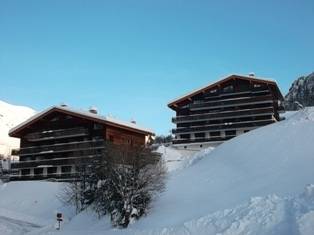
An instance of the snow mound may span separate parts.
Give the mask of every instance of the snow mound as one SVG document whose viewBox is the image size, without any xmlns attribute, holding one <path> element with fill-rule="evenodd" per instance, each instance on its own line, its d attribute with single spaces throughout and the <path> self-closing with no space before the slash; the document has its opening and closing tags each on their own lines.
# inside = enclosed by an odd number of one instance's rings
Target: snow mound
<svg viewBox="0 0 314 235">
<path fill-rule="evenodd" d="M 173 235 L 196 234 L 200 235 L 204 234 L 237 235 L 253 234 L 264 235 L 274 234 L 275 235 L 284 235 L 288 234 L 293 235 L 308 235 L 313 234 L 314 214 L 314 192 L 313 194 L 314 185 L 309 185 L 301 195 L 294 197 L 280 197 L 276 195 L 269 195 L 265 197 L 256 197 L 252 198 L 247 202 L 232 209 L 221 210 L 216 212 L 184 223 L 180 226 L 169 227 L 153 230 L 143 230 L 131 229 L 129 234 L 154 234 Z M 309 188 L 311 193 L 307 195 Z"/>
<path fill-rule="evenodd" d="M 10 149 L 19 147 L 19 140 L 16 138 L 12 138 L 8 136 L 8 133 L 10 129 L 21 123 L 30 117 L 35 114 L 35 111 L 30 108 L 22 106 L 17 106 L 6 103 L 0 100 L 0 154 L 8 155 L 10 153 Z"/>
<path fill-rule="evenodd" d="M 220 235 L 245 235 L 249 234 L 264 235 L 312 235 L 314 226 L 314 185 L 308 185 L 302 194 L 291 197 L 282 197 L 275 195 L 270 195 L 263 197 L 254 197 L 243 203 L 231 209 L 220 210 L 210 214 L 184 222 L 179 225 L 153 229 L 147 228 L 144 229 L 137 226 L 131 226 L 126 230 L 112 229 L 107 219 L 97 220 L 94 215 L 84 212 L 73 219 L 70 224 L 65 227 L 60 234 L 82 234 L 90 234 L 99 235 L 105 233 L 109 235 L 164 235 L 188 235 L 192 234 L 203 235 L 219 234 Z M 61 232 L 55 233 L 51 228 L 45 230 L 47 234 L 59 234 Z M 42 233 L 33 233 L 36 234 L 44 234 Z"/>
<path fill-rule="evenodd" d="M 155 204 L 154 209 L 148 217 L 138 222 L 137 226 L 146 227 L 164 227 L 178 225 L 190 220 L 224 209 L 235 207 L 252 197 L 261 197 L 273 194 L 280 196 L 293 195 L 302 191 L 303 187 L 313 181 L 314 175 L 313 167 L 314 163 L 313 145 L 314 133 L 314 108 L 306 108 L 305 110 L 297 112 L 286 120 L 260 128 L 242 135 L 224 143 L 208 154 L 203 155 L 200 161 L 175 175 L 171 176 L 167 184 L 167 189 Z"/>
<path fill-rule="evenodd" d="M 67 207 L 63 205 L 58 196 L 61 194 L 63 188 L 62 183 L 38 181 L 25 181 L 21 182 L 11 182 L 3 184 L 0 184 L 0 234 L 7 235 L 18 235 L 27 234 L 34 231 L 39 232 L 43 227 L 46 232 L 48 227 L 50 231 L 53 231 L 56 220 L 56 213 L 60 212 L 64 214 L 65 221 L 69 221 L 75 214 L 74 208 Z M 37 233 L 41 235 L 46 233 Z"/>
</svg>

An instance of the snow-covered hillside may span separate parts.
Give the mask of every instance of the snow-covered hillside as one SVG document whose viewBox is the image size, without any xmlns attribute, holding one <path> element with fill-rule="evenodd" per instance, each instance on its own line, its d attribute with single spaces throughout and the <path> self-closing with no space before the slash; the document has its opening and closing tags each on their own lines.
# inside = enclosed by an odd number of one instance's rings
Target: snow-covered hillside
<svg viewBox="0 0 314 235">
<path fill-rule="evenodd" d="M 19 147 L 19 140 L 15 138 L 12 138 L 8 136 L 9 129 L 19 124 L 27 119 L 31 116 L 35 114 L 35 111 L 30 108 L 22 106 L 17 106 L 9 104 L 0 100 L 0 154 L 8 155 L 10 153 L 10 149 Z"/>
<path fill-rule="evenodd" d="M 159 227 L 179 225 L 194 218 L 203 216 L 216 211 L 233 207 L 252 197 L 272 194 L 285 195 L 296 194 L 302 191 L 306 185 L 314 180 L 314 148 L 313 144 L 314 134 L 314 108 L 308 108 L 291 116 L 285 121 L 263 127 L 247 133 L 231 140 L 220 146 L 210 153 L 206 155 L 196 164 L 170 178 L 168 185 L 168 189 L 156 204 L 157 211 L 138 223 L 143 227 L 152 226 Z"/>
<path fill-rule="evenodd" d="M 206 150 L 186 160 L 173 149 L 159 149 L 168 155 L 163 157 L 170 163 L 179 162 L 176 166 L 171 165 L 166 190 L 154 203 L 153 207 L 149 214 L 125 230 L 112 229 L 107 218 L 99 220 L 89 212 L 85 212 L 73 217 L 69 223 L 65 223 L 61 232 L 53 231 L 53 212 L 61 205 L 52 199 L 51 195 L 58 193 L 58 188 L 55 183 L 41 182 L 28 182 L 10 183 L 0 189 L 0 198 L 4 201 L 0 205 L 0 209 L 11 211 L 6 215 L 0 216 L 0 231 L 3 226 L 8 231 L 22 219 L 24 215 L 40 218 L 44 215 L 45 221 L 30 220 L 25 216 L 25 221 L 31 221 L 32 225 L 45 226 L 41 228 L 23 226 L 34 234 L 154 234 L 207 234 L 236 235 L 254 234 L 263 235 L 273 234 L 280 235 L 309 235 L 314 233 L 314 184 L 314 173 L 313 169 L 314 163 L 313 145 L 314 133 L 314 108 L 309 108 L 287 116 L 287 120 L 254 130 L 235 138 L 212 150 Z M 29 212 L 24 208 L 29 208 L 34 202 L 31 198 L 46 190 L 51 196 L 43 195 L 53 202 L 48 204 L 45 198 L 36 205 L 35 212 Z M 32 190 L 33 194 L 24 198 L 23 194 L 28 188 Z M 6 234 L 23 234 L 20 230 Z M 8 217 L 14 221 L 12 226 Z M 67 212 L 69 219 L 72 213 Z M 15 205 L 14 201 L 20 202 Z"/>
</svg>

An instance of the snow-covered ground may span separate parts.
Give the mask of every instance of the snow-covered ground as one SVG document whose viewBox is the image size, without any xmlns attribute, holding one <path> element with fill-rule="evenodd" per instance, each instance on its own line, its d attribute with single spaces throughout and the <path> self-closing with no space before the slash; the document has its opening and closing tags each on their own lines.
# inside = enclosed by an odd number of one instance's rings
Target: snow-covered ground
<svg viewBox="0 0 314 235">
<path fill-rule="evenodd" d="M 89 211 L 73 216 L 73 211 L 68 208 L 64 208 L 55 196 L 59 191 L 59 184 L 46 182 L 19 182 L 4 184 L 0 189 L 0 228 L 1 234 L 25 234 L 26 230 L 33 234 L 171 234 L 207 234 L 238 235 L 243 234 L 310 235 L 314 234 L 314 186 L 309 184 L 314 183 L 314 148 L 313 144 L 314 136 L 314 108 L 309 108 L 289 115 L 285 121 L 266 126 L 244 134 L 225 143 L 214 149 L 209 149 L 187 158 L 172 148 L 159 148 L 160 152 L 165 153 L 164 158 L 167 163 L 169 172 L 166 190 L 153 204 L 153 208 L 147 216 L 125 230 L 112 229 L 108 218 L 99 219 Z M 55 214 L 58 210 L 62 210 L 70 220 L 63 225 L 62 231 L 56 232 L 53 227 Z"/>
<path fill-rule="evenodd" d="M 12 148 L 18 148 L 19 146 L 19 140 L 16 138 L 12 138 L 8 136 L 9 129 L 13 128 L 14 127 L 24 121 L 30 117 L 35 114 L 35 111 L 30 108 L 22 106 L 17 106 L 9 104 L 0 100 L 0 154 L 9 155 Z"/>
</svg>

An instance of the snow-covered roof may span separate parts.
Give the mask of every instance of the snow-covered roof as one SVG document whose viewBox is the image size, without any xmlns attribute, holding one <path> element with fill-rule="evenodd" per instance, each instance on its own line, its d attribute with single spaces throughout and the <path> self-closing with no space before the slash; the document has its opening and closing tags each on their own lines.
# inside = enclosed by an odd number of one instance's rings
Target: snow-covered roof
<svg viewBox="0 0 314 235">
<path fill-rule="evenodd" d="M 176 103 L 188 98 L 201 92 L 222 82 L 234 77 L 249 79 L 253 81 L 262 82 L 273 83 L 271 84 L 277 85 L 276 81 L 268 78 L 257 77 L 248 75 L 232 74 L 229 75 L 209 84 L 200 88 L 194 90 L 169 102 L 168 105 L 169 107 L 175 104 Z"/>
<path fill-rule="evenodd" d="M 109 125 L 119 126 L 120 128 L 131 129 L 136 132 L 143 132 L 147 134 L 154 134 L 154 131 L 150 129 L 146 128 L 140 126 L 135 123 L 119 120 L 115 118 L 103 116 L 87 111 L 76 109 L 71 108 L 67 106 L 53 106 L 43 111 L 36 114 L 30 118 L 15 127 L 11 129 L 10 128 L 9 135 L 10 135 L 14 133 L 24 127 L 41 117 L 52 111 L 52 110 L 69 112 L 75 115 L 83 116 Z"/>
</svg>

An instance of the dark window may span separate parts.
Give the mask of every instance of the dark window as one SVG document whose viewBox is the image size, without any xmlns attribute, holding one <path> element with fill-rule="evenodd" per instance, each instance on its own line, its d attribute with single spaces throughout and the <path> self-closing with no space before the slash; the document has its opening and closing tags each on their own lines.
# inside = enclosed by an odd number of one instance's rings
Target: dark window
<svg viewBox="0 0 314 235">
<path fill-rule="evenodd" d="M 51 122 L 55 122 L 59 120 L 59 117 L 54 117 L 56 118 L 51 119 Z"/>
<path fill-rule="evenodd" d="M 249 130 L 244 130 L 244 134 L 245 133 L 249 132 Z"/>
<path fill-rule="evenodd" d="M 29 175 L 30 173 L 30 169 L 22 169 L 21 172 L 22 175 Z"/>
<path fill-rule="evenodd" d="M 200 148 L 204 147 L 202 146 L 204 145 L 200 145 Z"/>
<path fill-rule="evenodd" d="M 71 172 L 72 167 L 70 166 L 62 166 L 61 169 L 62 173 L 67 173 Z"/>
<path fill-rule="evenodd" d="M 220 132 L 210 132 L 210 136 L 220 136 Z"/>
<path fill-rule="evenodd" d="M 43 174 L 43 168 L 36 168 L 35 167 L 34 172 L 35 175 L 39 175 Z"/>
<path fill-rule="evenodd" d="M 192 103 L 196 104 L 200 104 L 204 102 L 203 100 L 196 100 Z"/>
<path fill-rule="evenodd" d="M 231 85 L 224 87 L 223 90 L 224 93 L 230 93 L 234 91 L 234 87 Z"/>
<path fill-rule="evenodd" d="M 57 173 L 57 167 L 49 167 L 47 170 L 48 174 L 53 174 Z"/>
<path fill-rule="evenodd" d="M 195 133 L 195 137 L 198 138 L 205 138 L 205 133 Z"/>
<path fill-rule="evenodd" d="M 109 140 L 110 142 L 114 142 L 114 136 L 110 135 L 109 136 Z"/>
<path fill-rule="evenodd" d="M 182 134 L 181 136 L 180 134 L 181 139 L 190 139 L 190 134 Z"/>
<path fill-rule="evenodd" d="M 234 130 L 229 130 L 231 131 L 227 131 L 224 133 L 228 136 L 232 136 L 231 135 L 233 136 L 236 135 L 236 131 Z"/>
<path fill-rule="evenodd" d="M 97 130 L 101 130 L 103 126 L 101 124 L 95 123 L 94 125 L 94 129 Z"/>
</svg>

